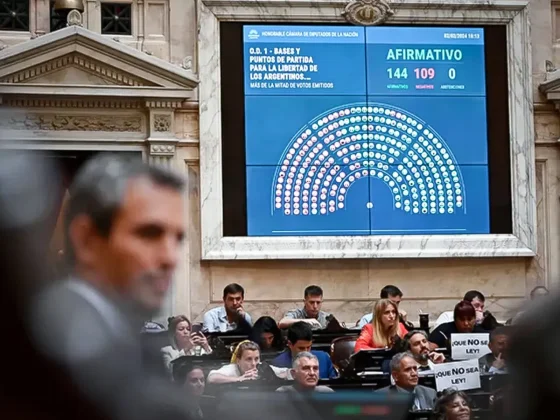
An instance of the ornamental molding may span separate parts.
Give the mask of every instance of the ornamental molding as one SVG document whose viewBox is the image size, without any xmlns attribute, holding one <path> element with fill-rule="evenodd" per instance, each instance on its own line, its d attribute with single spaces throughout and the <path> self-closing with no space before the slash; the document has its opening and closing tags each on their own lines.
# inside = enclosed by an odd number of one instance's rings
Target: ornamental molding
<svg viewBox="0 0 560 420">
<path fill-rule="evenodd" d="M 394 11 L 390 7 L 389 3 L 384 0 L 352 0 L 347 4 L 342 13 L 342 15 L 348 22 L 356 25 L 371 26 L 381 24 L 394 15 Z"/>
<path fill-rule="evenodd" d="M 146 107 L 144 101 L 138 100 L 91 99 L 87 98 L 66 99 L 50 98 L 22 97 L 13 97 L 7 96 L 2 99 L 2 104 L 8 107 L 17 108 L 72 108 L 76 109 L 89 108 L 93 109 L 97 108 L 124 109 L 142 109 Z"/>
<path fill-rule="evenodd" d="M 78 53 L 72 53 L 22 70 L 5 76 L 0 78 L 0 83 L 28 83 L 34 80 L 60 71 L 65 68 L 74 67 L 96 76 L 109 83 L 114 85 L 133 86 L 154 86 L 154 84 L 118 69 L 105 64 Z"/>
<path fill-rule="evenodd" d="M 180 107 L 182 103 L 194 98 L 194 91 L 198 84 L 198 79 L 192 72 L 163 60 L 79 26 L 71 26 L 8 47 L 0 51 L 0 95 L 47 97 L 65 99 L 71 97 L 137 99 L 159 103 L 172 102 L 171 108 Z M 56 73 L 60 71 L 60 78 Z"/>
<path fill-rule="evenodd" d="M 174 156 L 176 151 L 176 147 L 175 144 L 163 144 L 153 143 L 151 144 L 150 145 L 150 155 L 153 156 L 165 156 L 170 157 Z"/>
<path fill-rule="evenodd" d="M 51 114 L 29 113 L 24 115 L 6 115 L 5 118 L 0 119 L 0 127 L 11 130 L 42 131 L 105 132 L 138 133 L 143 131 L 143 120 L 142 116 L 126 115 L 65 115 Z"/>
</svg>

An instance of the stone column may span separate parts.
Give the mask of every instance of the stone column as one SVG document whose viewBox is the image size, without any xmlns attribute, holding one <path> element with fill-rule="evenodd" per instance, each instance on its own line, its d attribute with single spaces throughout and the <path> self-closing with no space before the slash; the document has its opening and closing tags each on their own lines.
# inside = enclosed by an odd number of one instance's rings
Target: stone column
<svg viewBox="0 0 560 420">
<path fill-rule="evenodd" d="M 158 165 L 170 168 L 175 167 L 176 149 L 176 145 L 179 139 L 176 138 L 174 128 L 174 113 L 177 108 L 181 106 L 181 101 L 149 101 L 145 103 L 149 113 L 149 122 L 147 144 L 148 163 L 152 165 Z M 156 321 L 166 325 L 168 316 L 174 315 L 174 305 L 177 279 L 175 278 L 172 283 L 161 312 L 153 318 Z"/>
</svg>

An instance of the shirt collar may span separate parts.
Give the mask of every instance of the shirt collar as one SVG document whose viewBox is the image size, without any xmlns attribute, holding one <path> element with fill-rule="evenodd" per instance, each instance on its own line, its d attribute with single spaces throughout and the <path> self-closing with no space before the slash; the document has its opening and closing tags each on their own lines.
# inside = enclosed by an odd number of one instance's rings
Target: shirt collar
<svg viewBox="0 0 560 420">
<path fill-rule="evenodd" d="M 218 316 L 219 320 L 226 321 L 226 322 L 228 321 L 227 316 L 226 310 L 224 306 L 220 306 L 222 307 L 219 307 Z"/>
<path fill-rule="evenodd" d="M 307 319 L 311 319 L 311 318 L 315 319 L 319 319 L 321 315 L 322 311 L 319 311 L 317 317 L 315 318 L 308 315 L 304 307 L 302 310 L 303 314 L 306 320 Z"/>
<path fill-rule="evenodd" d="M 399 392 L 401 392 L 415 394 L 415 389 L 417 388 L 411 389 L 413 390 L 408 390 L 397 385 L 395 385 L 395 386 Z"/>
</svg>

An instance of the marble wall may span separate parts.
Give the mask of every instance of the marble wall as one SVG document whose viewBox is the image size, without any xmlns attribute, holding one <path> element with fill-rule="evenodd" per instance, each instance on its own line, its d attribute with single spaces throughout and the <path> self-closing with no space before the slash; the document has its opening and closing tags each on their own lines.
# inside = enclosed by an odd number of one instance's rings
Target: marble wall
<svg viewBox="0 0 560 420">
<path fill-rule="evenodd" d="M 364 313 L 369 312 L 382 286 L 395 283 L 406 295 L 402 306 L 416 322 L 418 310 L 430 313 L 433 320 L 441 311 L 452 308 L 467 289 L 477 289 L 487 295 L 487 307 L 501 319 L 506 319 L 524 299 L 529 290 L 538 284 L 553 286 L 560 281 L 560 146 L 558 142 L 560 127 L 558 110 L 535 88 L 545 79 L 547 59 L 560 68 L 560 1 L 531 0 L 529 11 L 531 26 L 533 96 L 537 216 L 537 257 L 479 258 L 303 260 L 219 261 L 202 261 L 202 244 L 200 181 L 200 142 L 206 142 L 205 134 L 199 127 L 199 109 L 205 109 L 207 103 L 190 102 L 175 113 L 174 131 L 178 141 L 174 167 L 185 175 L 189 187 L 185 196 L 188 239 L 173 289 L 173 311 L 200 320 L 206 310 L 221 303 L 222 289 L 227 283 L 238 282 L 246 288 L 246 308 L 255 318 L 266 313 L 279 319 L 285 311 L 301 303 L 304 287 L 312 283 L 322 285 L 325 293 L 324 309 L 332 312 L 343 321 L 354 324 Z M 134 6 L 134 34 L 130 37 L 120 37 L 119 42 L 198 73 L 200 81 L 213 76 L 206 62 L 200 63 L 200 50 L 213 47 L 198 43 L 198 32 L 208 27 L 201 27 L 201 0 L 131 0 Z M 0 45 L 13 45 L 48 32 L 48 0 L 31 0 L 35 18 L 30 33 L 0 33 Z M 86 8 L 84 27 L 99 32 L 99 0 L 85 0 Z"/>
<path fill-rule="evenodd" d="M 189 209 L 188 224 L 189 232 L 187 278 L 189 292 L 176 301 L 175 310 L 189 313 L 193 319 L 200 320 L 206 310 L 221 303 L 222 289 L 227 283 L 238 282 L 246 288 L 246 309 L 256 317 L 267 314 L 279 319 L 285 311 L 301 303 L 303 290 L 308 284 L 320 284 L 325 292 L 324 310 L 332 311 L 340 319 L 350 324 L 355 322 L 365 313 L 369 312 L 382 287 L 387 284 L 397 284 L 406 295 L 402 306 L 415 322 L 419 310 L 430 313 L 433 320 L 442 311 L 453 307 L 467 289 L 478 289 L 487 296 L 487 307 L 501 319 L 507 319 L 523 301 L 528 291 L 538 284 L 553 286 L 557 281 L 559 268 L 558 224 L 560 215 L 558 181 L 560 159 L 557 142 L 559 135 L 558 113 L 535 88 L 533 95 L 535 107 L 534 119 L 535 129 L 537 182 L 538 254 L 536 258 L 399 259 L 395 260 L 364 259 L 346 260 L 275 260 L 253 261 L 201 261 L 200 191 L 200 171 L 196 163 L 185 163 L 185 170 L 189 183 Z M 553 60 L 551 5 L 545 1 L 533 0 L 529 9 L 532 28 L 533 61 L 532 74 L 535 87 L 545 79 L 545 60 Z M 202 63 L 200 79 L 204 79 L 212 69 Z M 199 141 L 205 142 L 204 134 Z"/>
</svg>

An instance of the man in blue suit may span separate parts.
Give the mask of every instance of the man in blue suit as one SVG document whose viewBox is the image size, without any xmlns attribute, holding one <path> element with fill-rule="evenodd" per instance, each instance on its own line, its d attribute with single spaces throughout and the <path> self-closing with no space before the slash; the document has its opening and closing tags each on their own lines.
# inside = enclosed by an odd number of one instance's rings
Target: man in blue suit
<svg viewBox="0 0 560 420">
<path fill-rule="evenodd" d="M 319 379 L 328 379 L 337 377 L 338 375 L 327 353 L 322 351 L 312 351 L 312 329 L 308 323 L 301 321 L 295 323 L 290 326 L 287 333 L 288 345 L 288 349 L 276 357 L 270 364 L 277 367 L 291 368 L 293 359 L 296 355 L 302 352 L 310 352 L 317 357 L 319 364 Z"/>
</svg>

